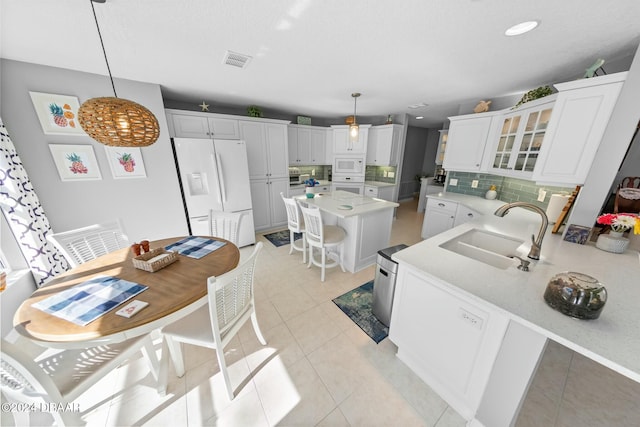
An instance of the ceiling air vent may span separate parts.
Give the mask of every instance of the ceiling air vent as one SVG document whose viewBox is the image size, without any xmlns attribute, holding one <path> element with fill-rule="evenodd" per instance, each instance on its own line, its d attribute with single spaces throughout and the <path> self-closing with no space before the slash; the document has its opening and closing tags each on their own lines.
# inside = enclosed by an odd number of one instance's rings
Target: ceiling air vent
<svg viewBox="0 0 640 427">
<path fill-rule="evenodd" d="M 245 68 L 251 58 L 250 56 L 230 51 L 227 51 L 224 58 L 223 63 L 232 66 L 240 68 Z"/>
</svg>

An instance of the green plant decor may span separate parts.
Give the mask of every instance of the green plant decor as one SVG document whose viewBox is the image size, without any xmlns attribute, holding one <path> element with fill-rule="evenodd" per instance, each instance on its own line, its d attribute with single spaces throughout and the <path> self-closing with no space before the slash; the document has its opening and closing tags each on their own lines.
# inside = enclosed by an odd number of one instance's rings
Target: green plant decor
<svg viewBox="0 0 640 427">
<path fill-rule="evenodd" d="M 524 94 L 520 101 L 512 108 L 516 108 L 525 103 L 531 101 L 553 94 L 553 89 L 548 85 L 546 86 L 542 86 L 528 92 Z"/>
<path fill-rule="evenodd" d="M 248 116 L 253 117 L 263 117 L 263 114 L 261 109 L 260 108 L 260 107 L 253 105 L 252 105 L 247 108 L 247 112 Z"/>
</svg>

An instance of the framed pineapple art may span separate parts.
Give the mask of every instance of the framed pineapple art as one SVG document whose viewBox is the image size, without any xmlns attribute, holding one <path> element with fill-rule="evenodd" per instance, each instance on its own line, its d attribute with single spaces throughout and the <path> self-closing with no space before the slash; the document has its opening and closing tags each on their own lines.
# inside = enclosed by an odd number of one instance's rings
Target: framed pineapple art
<svg viewBox="0 0 640 427">
<path fill-rule="evenodd" d="M 50 144 L 49 147 L 59 174 L 62 181 L 99 180 L 102 178 L 92 145 L 74 145 Z"/>
<path fill-rule="evenodd" d="M 141 149 L 133 147 L 118 147 L 104 146 L 112 174 L 115 179 L 128 178 L 146 178 L 146 173 L 144 163 L 142 157 Z"/>
<path fill-rule="evenodd" d="M 80 105 L 77 97 L 71 96 L 50 94 L 30 91 L 29 93 L 36 112 L 44 133 L 48 135 L 87 135 L 81 127 L 77 119 L 78 110 Z"/>
</svg>

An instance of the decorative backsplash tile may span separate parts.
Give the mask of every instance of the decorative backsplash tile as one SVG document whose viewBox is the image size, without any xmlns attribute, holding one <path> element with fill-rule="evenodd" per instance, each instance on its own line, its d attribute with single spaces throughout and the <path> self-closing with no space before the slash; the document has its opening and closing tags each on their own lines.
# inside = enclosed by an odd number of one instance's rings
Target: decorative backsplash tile
<svg viewBox="0 0 640 427">
<path fill-rule="evenodd" d="M 396 167 L 378 166 L 366 166 L 365 173 L 365 181 L 373 181 L 389 183 L 395 183 L 397 178 L 396 171 Z"/>
<path fill-rule="evenodd" d="M 534 204 L 546 209 L 552 194 L 569 194 L 573 192 L 576 187 L 559 187 L 543 185 L 536 185 L 536 183 L 531 181 L 494 175 L 471 172 L 459 172 L 453 171 L 448 173 L 447 178 L 447 191 L 450 192 L 472 195 L 480 197 L 484 197 L 491 185 L 495 185 L 498 199 L 508 203 L 516 201 L 522 201 Z M 537 201 L 540 189 L 547 191 L 543 202 Z M 449 181 L 453 178 L 458 180 L 457 186 L 450 186 Z M 478 188 L 472 188 L 472 180 L 478 180 Z"/>
</svg>

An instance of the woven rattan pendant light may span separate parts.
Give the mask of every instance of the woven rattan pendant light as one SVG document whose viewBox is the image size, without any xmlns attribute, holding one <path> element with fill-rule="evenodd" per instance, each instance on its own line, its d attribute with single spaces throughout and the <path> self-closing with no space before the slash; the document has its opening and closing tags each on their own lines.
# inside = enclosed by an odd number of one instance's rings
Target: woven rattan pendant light
<svg viewBox="0 0 640 427">
<path fill-rule="evenodd" d="M 109 146 L 140 147 L 151 145 L 159 138 L 159 124 L 153 113 L 145 107 L 135 102 L 117 97 L 115 87 L 108 62 L 93 3 L 103 3 L 107 0 L 90 0 L 91 5 L 113 91 L 115 97 L 101 97 L 89 99 L 82 104 L 78 111 L 78 120 L 83 130 L 94 139 L 101 143 Z"/>
</svg>

